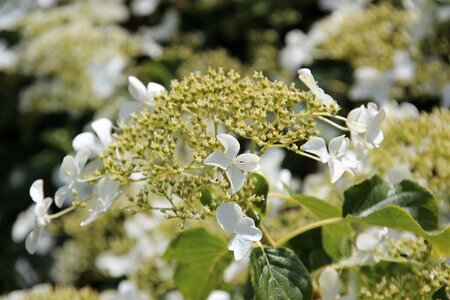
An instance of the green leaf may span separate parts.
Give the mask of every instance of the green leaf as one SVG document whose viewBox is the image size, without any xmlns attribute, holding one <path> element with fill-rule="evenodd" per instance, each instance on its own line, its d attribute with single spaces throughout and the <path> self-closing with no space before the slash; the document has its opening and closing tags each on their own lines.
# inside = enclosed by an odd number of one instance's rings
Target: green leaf
<svg viewBox="0 0 450 300">
<path fill-rule="evenodd" d="M 348 189 L 344 194 L 343 216 L 349 215 L 357 216 L 362 218 L 370 215 L 388 206 L 397 205 L 409 213 L 420 225 L 424 230 L 434 230 L 438 229 L 438 210 L 436 202 L 433 195 L 428 190 L 409 180 L 405 180 L 396 185 L 392 185 L 383 181 L 378 175 L 373 177 Z"/>
<path fill-rule="evenodd" d="M 323 246 L 328 255 L 336 259 L 349 256 L 351 251 L 350 243 L 353 236 L 353 230 L 346 220 L 330 225 L 322 226 L 322 236 Z M 342 215 L 341 209 L 321 199 L 312 196 L 296 194 L 298 195 L 292 195 L 292 199 L 296 201 L 313 215 L 320 220 L 339 217 Z"/>
<path fill-rule="evenodd" d="M 250 271 L 252 284 L 255 291 L 255 298 L 263 300 L 267 299 L 270 300 L 287 299 L 292 300 L 312 299 L 312 288 L 310 276 L 307 270 L 299 259 L 292 250 L 284 248 L 266 248 L 254 248 L 250 257 Z"/>
<path fill-rule="evenodd" d="M 193 228 L 185 231 L 179 234 L 169 245 L 164 255 L 164 258 L 176 261 L 175 280 L 175 284 L 187 300 L 205 300 L 209 293 L 217 287 L 221 280 L 223 272 L 232 260 L 232 255 L 228 248 L 227 243 L 221 239 L 212 235 L 202 228 Z"/>
<path fill-rule="evenodd" d="M 344 194 L 344 198 L 343 215 L 352 220 L 378 226 L 384 226 L 412 232 L 432 242 L 436 251 L 443 255 L 450 255 L 450 227 L 438 231 L 438 214 L 437 205 L 433 195 L 428 190 L 409 180 L 405 180 L 396 185 L 392 185 L 383 181 L 379 176 L 375 176 L 367 180 L 348 189 Z"/>
</svg>

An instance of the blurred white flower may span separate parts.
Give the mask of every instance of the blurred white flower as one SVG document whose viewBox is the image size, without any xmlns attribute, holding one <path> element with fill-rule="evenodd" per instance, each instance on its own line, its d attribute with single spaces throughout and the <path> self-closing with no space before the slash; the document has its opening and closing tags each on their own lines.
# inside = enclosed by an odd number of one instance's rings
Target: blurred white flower
<svg viewBox="0 0 450 300">
<path fill-rule="evenodd" d="M 347 265 L 351 266 L 355 265 L 370 264 L 379 261 L 378 252 L 385 252 L 384 243 L 388 235 L 389 231 L 386 227 L 373 227 L 361 233 L 356 237 L 356 250 L 350 258 L 342 262 L 342 265 Z"/>
<path fill-rule="evenodd" d="M 216 217 L 220 226 L 225 232 L 232 233 L 233 236 L 229 244 L 229 250 L 233 251 L 235 260 L 240 260 L 246 256 L 251 249 L 253 241 L 260 241 L 262 237 L 262 233 L 255 225 L 253 219 L 245 216 L 240 206 L 233 202 L 229 202 L 219 206 L 216 211 Z"/>
<path fill-rule="evenodd" d="M 409 82 L 414 79 L 415 71 L 415 66 L 408 52 L 404 51 L 396 51 L 394 54 L 394 67 L 392 71 L 393 73 L 393 79 L 396 81 Z"/>
<path fill-rule="evenodd" d="M 100 300 L 150 300 L 150 297 L 144 292 L 139 290 L 138 286 L 133 282 L 129 280 L 122 280 L 118 286 L 117 291 L 111 290 L 107 290 L 102 292 L 100 296 Z"/>
<path fill-rule="evenodd" d="M 412 104 L 407 102 L 402 101 L 404 102 L 399 103 L 395 101 L 390 101 L 384 105 L 383 108 L 385 111 L 387 119 L 388 118 L 400 119 L 403 118 L 414 118 L 419 117 L 420 113 L 416 106 Z"/>
<path fill-rule="evenodd" d="M 259 157 L 254 154 L 246 153 L 239 155 L 240 145 L 237 139 L 228 134 L 220 134 L 216 136 L 224 148 L 224 152 L 220 151 L 216 151 L 209 155 L 203 162 L 207 165 L 212 165 L 220 168 L 226 171 L 226 175 L 230 183 L 231 194 L 235 194 L 245 183 L 245 176 L 244 172 L 257 170 L 258 168 Z"/>
<path fill-rule="evenodd" d="M 316 46 L 312 39 L 301 30 L 296 29 L 287 33 L 285 39 L 286 44 L 285 48 L 281 49 L 280 54 L 280 63 L 284 68 L 290 70 L 293 74 L 299 67 L 311 64 L 314 59 L 312 52 L 315 46 Z"/>
<path fill-rule="evenodd" d="M 300 79 L 311 91 L 317 98 L 321 100 L 323 105 L 327 107 L 331 106 L 335 102 L 332 97 L 325 93 L 323 89 L 318 86 L 310 70 L 306 68 L 303 68 L 298 70 L 298 74 Z"/>
<path fill-rule="evenodd" d="M 401 164 L 396 166 L 389 170 L 386 174 L 386 176 L 388 180 L 391 184 L 396 184 L 402 181 L 403 180 L 411 178 L 411 174 L 412 175 L 410 166 L 406 164 Z"/>
<path fill-rule="evenodd" d="M 450 82 L 443 87 L 442 92 L 441 106 L 445 107 L 450 108 Z"/>
<path fill-rule="evenodd" d="M 37 248 L 39 241 L 41 237 L 44 226 L 50 223 L 50 219 L 48 213 L 48 211 L 53 201 L 51 197 L 44 198 L 43 184 L 43 180 L 39 179 L 34 182 L 30 188 L 29 194 L 32 199 L 36 204 L 34 208 L 35 220 L 35 227 L 28 235 L 26 239 L 25 244 L 27 250 L 30 254 L 34 254 Z"/>
<path fill-rule="evenodd" d="M 8 69 L 8 68 L 12 67 L 17 63 L 18 59 L 18 54 L 13 50 L 8 48 L 7 43 L 2 40 L 0 40 L 0 70 Z"/>
<path fill-rule="evenodd" d="M 119 182 L 113 180 L 108 177 L 104 177 L 99 180 L 96 186 L 96 193 L 93 200 L 91 200 L 91 206 L 89 210 L 90 216 L 87 220 L 81 222 L 80 226 L 85 226 L 89 224 L 95 220 L 98 216 L 106 212 L 117 198 L 119 194 L 118 190 L 120 185 Z"/>
<path fill-rule="evenodd" d="M 84 148 L 77 152 L 75 158 L 69 154 L 64 158 L 59 171 L 59 178 L 65 185 L 61 187 L 56 191 L 55 198 L 55 203 L 58 207 L 62 207 L 69 194 L 74 189 L 82 175 L 83 170 L 90 155 L 91 151 L 87 148 Z"/>
<path fill-rule="evenodd" d="M 363 10 L 366 6 L 366 5 L 372 1 L 373 0 L 320 0 L 320 7 L 325 10 L 332 11 L 353 12 L 357 12 Z"/>
<path fill-rule="evenodd" d="M 210 294 L 207 298 L 207 300 L 229 300 L 231 299 L 231 295 L 228 292 L 220 290 L 215 290 L 210 293 Z"/>
<path fill-rule="evenodd" d="M 97 97 L 101 98 L 105 98 L 109 97 L 114 93 L 116 86 L 122 82 L 123 78 L 122 72 L 124 68 L 126 63 L 124 58 L 120 56 L 116 56 L 106 60 L 102 62 L 96 62 L 88 67 L 88 74 L 90 75 L 92 82 L 92 90 Z"/>
<path fill-rule="evenodd" d="M 131 9 L 134 15 L 139 16 L 145 16 L 150 15 L 154 13 L 160 1 L 161 0 L 133 0 L 131 4 Z"/>
<path fill-rule="evenodd" d="M 318 281 L 321 300 L 351 300 L 356 299 L 356 295 L 340 296 L 340 282 L 339 275 L 334 269 L 330 267 L 326 267 L 324 271 L 321 274 Z"/>
<path fill-rule="evenodd" d="M 92 128 L 96 134 L 96 135 L 90 132 L 84 132 L 76 136 L 73 141 L 72 145 L 75 151 L 79 151 L 82 149 L 87 148 L 91 150 L 91 157 L 97 155 L 109 146 L 113 140 L 112 133 L 112 128 L 113 126 L 111 121 L 105 118 L 101 118 L 91 123 Z"/>
<path fill-rule="evenodd" d="M 324 138 L 318 137 L 313 137 L 304 144 L 301 148 L 304 151 L 317 155 L 323 163 L 327 163 L 330 170 L 330 178 L 332 183 L 336 182 L 343 174 L 346 171 L 353 175 L 358 168 L 358 162 L 356 158 L 352 153 L 348 151 L 349 141 L 344 135 L 337 137 L 330 140 L 327 149 Z"/>
<path fill-rule="evenodd" d="M 351 133 L 352 142 L 356 147 L 360 146 L 364 149 L 371 149 L 380 145 L 384 138 L 383 132 L 381 131 L 380 126 L 386 115 L 384 108 L 378 109 L 376 104 L 372 103 L 368 103 L 367 108 L 362 105 L 358 108 L 353 109 L 348 115 L 346 123 Z"/>
<path fill-rule="evenodd" d="M 367 67 L 358 67 L 354 72 L 355 82 L 350 91 L 349 90 L 349 95 L 352 100 L 362 100 L 367 99 L 375 101 L 377 103 L 382 103 L 387 102 L 390 98 L 390 94 L 393 83 L 392 75 L 388 72 L 382 72 L 375 68 L 365 66 Z"/>
</svg>

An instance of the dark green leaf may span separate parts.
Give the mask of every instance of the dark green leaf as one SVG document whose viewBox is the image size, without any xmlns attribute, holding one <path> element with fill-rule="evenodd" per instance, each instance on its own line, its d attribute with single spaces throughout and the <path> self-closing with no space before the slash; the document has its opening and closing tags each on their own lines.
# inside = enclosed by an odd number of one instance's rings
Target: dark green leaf
<svg viewBox="0 0 450 300">
<path fill-rule="evenodd" d="M 226 242 L 219 238 L 210 234 L 204 228 L 196 228 L 187 230 L 178 235 L 170 244 L 165 252 L 164 257 L 176 261 L 175 280 L 175 284 L 187 300 L 201 300 L 206 299 L 210 292 L 215 289 L 220 282 L 224 269 L 229 265 L 232 260 L 232 255 L 227 246 Z"/>
<path fill-rule="evenodd" d="M 311 280 L 308 272 L 299 259 L 292 250 L 283 248 L 269 248 L 265 247 L 264 249 L 260 248 L 253 249 L 250 259 L 250 268 L 252 284 L 255 291 L 255 295 L 256 299 L 266 300 L 276 300 L 280 299 L 299 300 L 312 298 L 312 289 Z"/>
</svg>

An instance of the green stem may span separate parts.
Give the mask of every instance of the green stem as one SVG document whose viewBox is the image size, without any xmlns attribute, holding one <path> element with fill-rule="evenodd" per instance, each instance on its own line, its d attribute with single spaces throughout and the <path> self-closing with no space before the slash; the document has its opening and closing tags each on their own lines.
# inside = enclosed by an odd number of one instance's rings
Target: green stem
<svg viewBox="0 0 450 300">
<path fill-rule="evenodd" d="M 275 242 L 268 231 L 266 227 L 261 223 L 260 222 L 259 227 L 263 234 L 264 238 L 268 244 L 272 247 L 275 247 Z"/>
<path fill-rule="evenodd" d="M 70 212 L 76 208 L 76 205 L 73 205 L 61 211 L 59 211 L 59 212 L 48 216 L 48 219 L 56 219 Z"/>
<path fill-rule="evenodd" d="M 350 130 L 346 127 L 341 126 L 326 118 L 321 116 L 319 116 L 318 119 L 320 119 L 320 120 L 329 124 L 334 127 L 343 131 L 348 131 Z"/>
<path fill-rule="evenodd" d="M 343 218 L 339 217 L 335 217 L 337 218 L 333 218 L 321 220 L 304 226 L 296 229 L 288 233 L 279 239 L 275 244 L 276 248 L 281 246 L 296 236 L 313 229 L 321 227 L 325 225 L 327 225 L 339 222 L 343 220 Z"/>
</svg>

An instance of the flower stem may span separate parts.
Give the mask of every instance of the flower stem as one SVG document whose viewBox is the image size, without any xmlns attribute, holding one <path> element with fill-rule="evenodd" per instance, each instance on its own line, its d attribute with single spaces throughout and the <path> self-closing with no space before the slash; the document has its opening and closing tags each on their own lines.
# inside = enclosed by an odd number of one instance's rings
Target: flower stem
<svg viewBox="0 0 450 300">
<path fill-rule="evenodd" d="M 263 234 L 264 238 L 268 244 L 272 247 L 275 247 L 275 242 L 268 231 L 266 227 L 261 223 L 260 222 L 259 227 Z"/>
<path fill-rule="evenodd" d="M 276 248 L 281 246 L 290 240 L 294 237 L 310 230 L 321 227 L 322 226 L 331 224 L 339 222 L 343 220 L 343 218 L 339 217 L 335 217 L 337 218 L 333 218 L 321 220 L 304 226 L 296 229 L 288 233 L 279 239 L 275 244 Z"/>
<path fill-rule="evenodd" d="M 77 206 L 75 205 L 73 205 L 63 210 L 51 215 L 48 215 L 48 219 L 56 219 L 70 212 L 76 208 Z"/>
<path fill-rule="evenodd" d="M 334 127 L 343 131 L 348 131 L 350 130 L 346 127 L 341 126 L 326 118 L 321 116 L 319 116 L 318 119 L 320 119 L 320 120 L 329 124 Z"/>
</svg>

